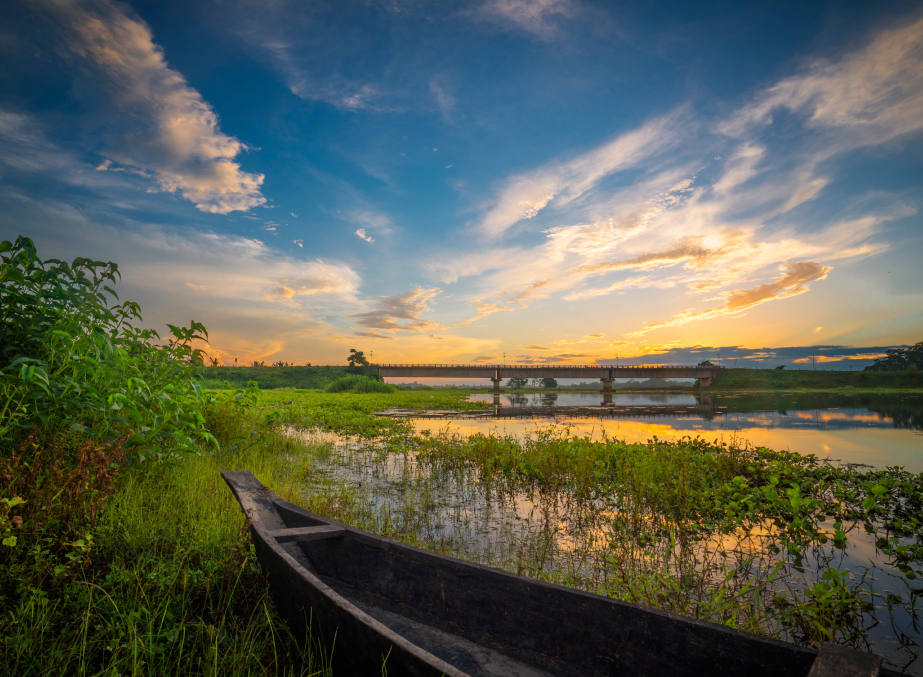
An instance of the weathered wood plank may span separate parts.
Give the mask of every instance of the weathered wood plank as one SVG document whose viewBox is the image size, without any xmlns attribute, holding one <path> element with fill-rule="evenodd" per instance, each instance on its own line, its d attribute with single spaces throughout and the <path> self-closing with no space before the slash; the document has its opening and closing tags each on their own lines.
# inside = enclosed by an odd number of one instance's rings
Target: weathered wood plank
<svg viewBox="0 0 923 677">
<path fill-rule="evenodd" d="M 310 541 L 330 538 L 341 537 L 345 534 L 345 529 L 333 526 L 315 526 L 311 527 L 305 527 L 289 528 L 271 531 L 268 534 L 280 543 L 285 543 L 295 541 Z"/>
<path fill-rule="evenodd" d="M 882 657 L 858 651 L 854 649 L 827 643 L 822 646 L 817 657 L 814 662 L 808 677 L 878 677 L 881 672 Z"/>
</svg>

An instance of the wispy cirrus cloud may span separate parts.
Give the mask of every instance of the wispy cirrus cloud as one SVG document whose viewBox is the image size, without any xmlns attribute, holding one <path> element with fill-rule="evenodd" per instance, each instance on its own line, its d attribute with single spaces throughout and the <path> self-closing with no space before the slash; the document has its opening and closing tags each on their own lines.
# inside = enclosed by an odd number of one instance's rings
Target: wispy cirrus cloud
<svg viewBox="0 0 923 677">
<path fill-rule="evenodd" d="M 644 329 L 628 334 L 631 338 L 639 337 L 656 329 L 679 326 L 724 315 L 738 314 L 764 303 L 775 300 L 783 299 L 806 293 L 811 282 L 825 279 L 831 268 L 822 266 L 812 260 L 781 265 L 784 275 L 777 280 L 751 289 L 739 289 L 721 293 L 726 302 L 721 306 L 701 311 L 686 311 L 678 314 L 667 320 L 649 323 Z"/>
<path fill-rule="evenodd" d="M 95 0 L 81 3 L 71 0 L 43 0 L 40 4 L 56 22 L 62 42 L 79 61 L 92 84 L 93 97 L 103 97 L 106 101 L 100 122 L 105 126 L 107 142 L 100 151 L 109 161 L 149 178 L 163 191 L 179 193 L 203 211 L 224 214 L 237 210 L 248 210 L 266 203 L 260 191 L 264 175 L 244 172 L 236 158 L 248 148 L 243 142 L 220 131 L 217 116 L 213 109 L 179 72 L 168 66 L 162 49 L 154 43 L 151 30 L 143 20 L 130 14 L 128 8 L 111 0 Z M 118 167 L 103 163 L 98 169 L 110 170 Z"/>
<path fill-rule="evenodd" d="M 317 73 L 313 67 L 311 59 L 300 53 L 295 41 L 266 33 L 255 32 L 251 30 L 244 33 L 245 37 L 254 45 L 266 54 L 275 67 L 281 72 L 290 91 L 301 99 L 322 101 L 343 110 L 384 110 L 389 109 L 383 102 L 387 92 L 380 84 L 345 77 L 337 73 Z"/>
<path fill-rule="evenodd" d="M 573 16 L 577 10 L 576 4 L 571 0 L 486 0 L 476 11 L 477 17 L 499 23 L 503 25 L 527 32 L 543 40 L 555 39 L 562 34 L 558 21 L 561 17 L 568 18 Z"/>
<path fill-rule="evenodd" d="M 836 60 L 820 59 L 809 62 L 800 74 L 785 78 L 760 92 L 734 115 L 717 126 L 721 132 L 734 137 L 744 136 L 753 128 L 772 124 L 774 111 L 783 110 L 805 114 L 810 128 L 844 131 L 838 143 L 851 147 L 884 143 L 898 136 L 923 129 L 923 19 L 918 19 L 908 25 L 883 31 L 873 37 L 865 47 Z"/>
<path fill-rule="evenodd" d="M 491 237 L 499 237 L 520 221 L 532 219 L 549 205 L 560 208 L 582 196 L 594 187 L 604 178 L 616 172 L 633 167 L 675 142 L 679 133 L 679 113 L 673 113 L 650 122 L 637 129 L 619 136 L 602 146 L 568 161 L 551 163 L 534 171 L 509 179 L 501 190 L 494 204 L 478 222 L 477 231 Z"/>
</svg>

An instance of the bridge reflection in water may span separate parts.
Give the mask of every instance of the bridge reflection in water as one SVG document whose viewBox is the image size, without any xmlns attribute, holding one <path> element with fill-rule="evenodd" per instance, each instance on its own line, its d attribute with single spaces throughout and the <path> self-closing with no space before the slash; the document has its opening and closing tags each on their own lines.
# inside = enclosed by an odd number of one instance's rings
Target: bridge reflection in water
<svg viewBox="0 0 923 677">
<path fill-rule="evenodd" d="M 486 409 L 468 410 L 446 410 L 426 411 L 390 409 L 377 414 L 395 417 L 454 419 L 556 418 L 640 418 L 664 416 L 675 417 L 695 417 L 710 420 L 726 411 L 724 407 L 717 406 L 711 396 L 700 396 L 695 404 L 645 404 L 641 405 L 627 404 L 612 404 L 612 393 L 601 394 L 599 406 L 583 405 L 556 405 L 557 393 L 542 394 L 540 404 L 527 405 L 527 397 L 493 395 L 492 407 Z M 510 405 L 504 405 L 502 399 L 508 400 Z"/>
</svg>

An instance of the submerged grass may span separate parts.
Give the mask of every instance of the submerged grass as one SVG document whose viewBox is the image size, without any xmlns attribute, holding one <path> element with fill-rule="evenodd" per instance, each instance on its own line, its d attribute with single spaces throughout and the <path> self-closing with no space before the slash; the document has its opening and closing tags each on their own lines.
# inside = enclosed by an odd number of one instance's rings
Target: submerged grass
<svg viewBox="0 0 923 677">
<path fill-rule="evenodd" d="M 923 557 L 923 477 L 896 468 L 874 471 L 836 467 L 809 457 L 739 444 L 711 444 L 699 439 L 626 444 L 618 440 L 574 436 L 564 427 L 519 436 L 484 434 L 465 436 L 446 432 L 418 435 L 397 426 L 342 442 L 304 473 L 301 503 L 315 511 L 412 544 L 538 578 L 807 645 L 831 641 L 885 653 L 893 664 L 909 665 L 916 658 L 920 564 Z M 312 428 L 315 413 L 302 416 L 297 394 L 285 414 L 292 437 Z M 346 434 L 357 428 L 355 418 L 348 425 L 332 428 Z"/>
</svg>

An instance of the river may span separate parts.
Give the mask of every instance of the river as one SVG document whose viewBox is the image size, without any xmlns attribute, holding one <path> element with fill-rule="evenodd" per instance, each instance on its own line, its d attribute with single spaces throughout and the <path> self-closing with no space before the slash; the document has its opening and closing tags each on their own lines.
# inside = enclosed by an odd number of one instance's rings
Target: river
<svg viewBox="0 0 923 677">
<path fill-rule="evenodd" d="M 464 434 L 490 431 L 517 434 L 551 425 L 569 428 L 573 434 L 614 437 L 627 442 L 644 442 L 654 437 L 670 441 L 686 436 L 700 436 L 708 440 L 743 443 L 815 456 L 836 463 L 882 468 L 898 466 L 915 473 L 923 472 L 923 394 L 776 393 L 762 394 L 697 395 L 690 393 L 616 393 L 608 397 L 601 394 L 567 391 L 554 393 L 506 393 L 497 398 L 488 393 L 472 394 L 468 400 L 494 403 L 494 408 L 479 412 L 442 412 L 412 419 L 418 431 L 449 429 Z"/>
</svg>

